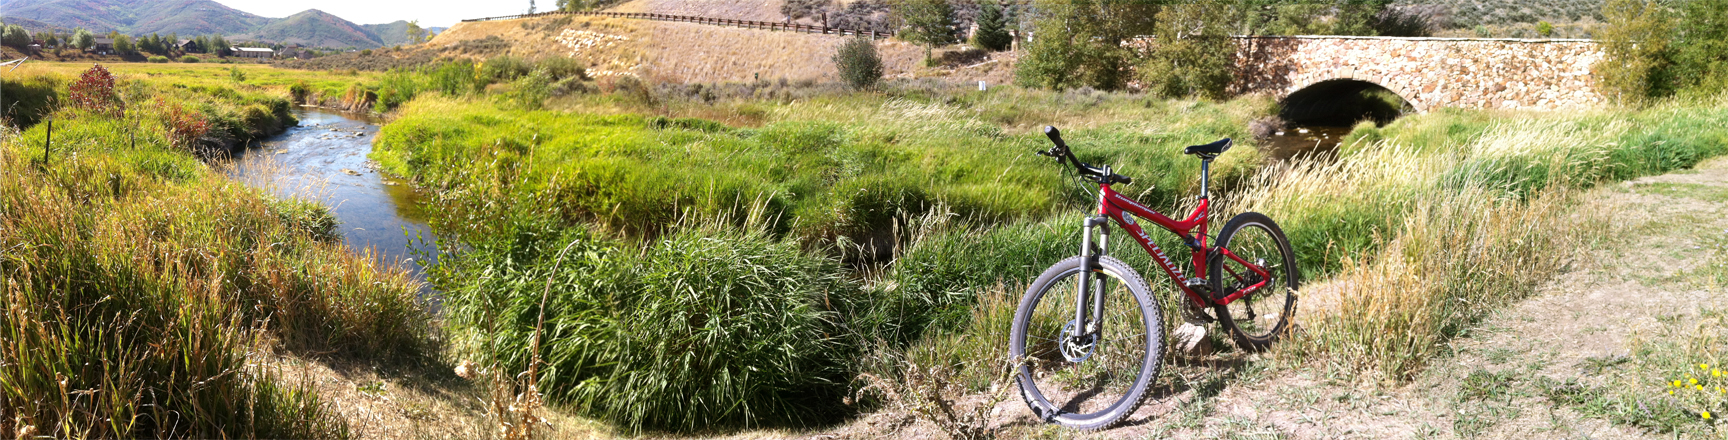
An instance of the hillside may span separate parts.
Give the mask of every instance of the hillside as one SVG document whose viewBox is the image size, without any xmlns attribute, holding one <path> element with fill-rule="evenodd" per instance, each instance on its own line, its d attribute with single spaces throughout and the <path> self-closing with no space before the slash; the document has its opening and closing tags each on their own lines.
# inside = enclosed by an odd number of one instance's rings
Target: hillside
<svg viewBox="0 0 1728 440">
<path fill-rule="evenodd" d="M 298 44 L 315 47 L 352 48 L 362 49 L 379 47 L 385 45 L 378 36 L 359 25 L 316 9 L 311 9 L 271 23 L 251 32 L 233 34 L 230 39 L 279 42 L 286 44 Z"/>
<path fill-rule="evenodd" d="M 270 19 L 230 8 L 212 0 L 59 0 L 37 1 L 10 0 L 0 6 L 4 10 L 0 17 L 34 20 L 50 26 L 67 29 L 81 27 L 99 33 L 114 31 L 135 35 L 176 33 L 187 36 L 217 33 L 226 34 L 245 32 L 267 24 Z"/>
<path fill-rule="evenodd" d="M 409 39 L 406 33 L 409 22 L 404 20 L 399 20 L 391 23 L 379 24 L 369 24 L 361 25 L 361 27 L 377 37 L 382 46 L 395 46 L 409 44 Z M 440 27 L 424 27 L 426 31 L 433 33 L 440 32 L 448 28 Z"/>
<path fill-rule="evenodd" d="M 631 0 L 609 9 L 609 11 L 621 12 L 670 14 L 759 21 L 780 21 L 786 17 L 780 13 L 780 9 L 785 0 L 712 0 L 700 1 L 678 0 Z"/>
<path fill-rule="evenodd" d="M 268 18 L 233 9 L 211 0 L 0 0 L 0 21 L 23 26 L 32 31 L 53 30 L 64 32 L 81 27 L 100 34 L 115 31 L 130 35 L 177 34 L 182 37 L 198 35 L 221 34 L 233 39 L 293 43 L 318 47 L 348 48 L 370 48 L 406 44 L 406 21 L 371 25 L 359 25 L 323 11 L 310 9 L 286 18 Z"/>
<path fill-rule="evenodd" d="M 715 26 L 689 23 L 592 17 L 547 17 L 541 18 L 458 23 L 423 46 L 427 58 L 456 57 L 483 59 L 500 54 L 535 59 L 551 56 L 567 56 L 585 62 L 594 76 L 632 75 L 658 82 L 698 83 L 772 81 L 837 81 L 830 59 L 841 41 L 848 37 Z M 877 42 L 888 77 L 936 77 L 965 82 L 984 80 L 995 85 L 1013 80 L 1011 55 L 960 54 L 938 69 L 922 68 L 923 49 L 905 42 L 890 40 Z M 946 49 L 937 55 L 947 61 Z"/>
</svg>

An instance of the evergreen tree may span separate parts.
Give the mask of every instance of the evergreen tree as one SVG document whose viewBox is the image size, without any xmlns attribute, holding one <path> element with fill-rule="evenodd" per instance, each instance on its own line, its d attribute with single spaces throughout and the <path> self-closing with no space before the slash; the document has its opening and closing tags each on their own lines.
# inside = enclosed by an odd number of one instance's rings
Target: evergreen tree
<svg viewBox="0 0 1728 440">
<path fill-rule="evenodd" d="M 930 62 L 934 47 L 956 42 L 956 36 L 954 10 L 947 0 L 896 0 L 891 5 L 891 11 L 903 24 L 898 36 L 907 41 L 922 45 L 926 48 L 926 63 Z"/>
<path fill-rule="evenodd" d="M 973 45 L 991 51 L 1001 51 L 1009 49 L 1013 38 L 1007 30 L 1008 18 L 1004 7 L 995 0 L 985 0 L 975 21 L 977 25 L 977 30 L 973 37 Z"/>
</svg>

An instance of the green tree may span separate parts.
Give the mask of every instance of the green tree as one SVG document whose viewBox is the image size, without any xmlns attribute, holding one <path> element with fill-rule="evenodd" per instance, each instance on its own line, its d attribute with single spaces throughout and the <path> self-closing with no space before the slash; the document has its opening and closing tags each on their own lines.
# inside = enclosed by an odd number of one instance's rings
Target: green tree
<svg viewBox="0 0 1728 440">
<path fill-rule="evenodd" d="M 1622 103 L 1637 104 L 1671 92 L 1669 43 L 1673 26 L 1668 10 L 1653 0 L 1609 0 L 1602 9 L 1607 23 L 1599 32 L 1599 41 L 1605 57 L 1595 65 L 1595 74 L 1601 89 L 1605 95 Z"/>
<path fill-rule="evenodd" d="M 42 32 L 36 32 L 35 39 L 43 41 L 44 48 L 54 47 L 60 44 L 57 37 L 53 32 L 43 31 Z"/>
<path fill-rule="evenodd" d="M 842 80 L 855 89 L 867 89 L 874 86 L 883 76 L 883 64 L 870 38 L 862 36 L 848 39 L 840 45 L 832 59 Z"/>
<path fill-rule="evenodd" d="M 977 25 L 977 30 L 973 36 L 973 45 L 991 51 L 1001 51 L 1009 49 L 1013 38 L 1009 33 L 1007 27 L 1009 20 L 1004 7 L 996 0 L 985 0 L 975 21 Z"/>
<path fill-rule="evenodd" d="M 1152 32 L 1158 6 L 1149 1 L 1117 0 L 1037 0 L 1032 7 L 1038 12 L 1026 45 L 1026 53 L 1017 64 L 1016 82 L 1023 86 L 1059 89 L 1086 86 L 1108 90 L 1120 89 L 1126 82 L 1126 70 L 1135 55 L 1120 44 L 1127 38 Z"/>
<path fill-rule="evenodd" d="M 125 55 L 137 54 L 137 47 L 133 39 L 129 36 L 120 34 L 117 32 L 110 32 L 109 37 L 113 42 L 113 48 L 118 54 Z"/>
<path fill-rule="evenodd" d="M 1325 34 L 1330 32 L 1330 27 L 1325 19 L 1332 10 L 1332 5 L 1322 2 L 1289 2 L 1274 0 L 1241 0 L 1235 7 L 1241 14 L 1238 33 L 1246 35 L 1306 35 Z"/>
<path fill-rule="evenodd" d="M 1682 86 L 1699 88 L 1706 93 L 1714 93 L 1728 90 L 1728 0 L 1690 0 L 1682 9 L 1676 31 L 1674 45 L 1675 75 Z"/>
<path fill-rule="evenodd" d="M 424 42 L 426 37 L 426 31 L 418 25 L 418 20 L 413 20 L 408 23 L 405 32 L 407 36 L 412 44 L 420 44 Z"/>
<path fill-rule="evenodd" d="M 26 47 L 32 43 L 32 39 L 27 30 L 17 25 L 6 25 L 3 30 L 3 34 L 0 34 L 0 42 L 7 46 L 22 48 Z"/>
<path fill-rule="evenodd" d="M 80 49 L 87 50 L 94 47 L 95 38 L 93 34 L 87 30 L 82 28 L 77 28 L 74 32 L 71 41 L 72 45 Z"/>
<path fill-rule="evenodd" d="M 1390 0 L 1341 0 L 1336 5 L 1331 28 L 1329 33 L 1333 35 L 1346 35 L 1367 36 L 1378 35 L 1375 28 L 1376 20 L 1392 1 Z"/>
<path fill-rule="evenodd" d="M 1142 80 L 1149 90 L 1160 95 L 1171 97 L 1196 95 L 1216 99 L 1224 99 L 1227 86 L 1233 78 L 1236 47 L 1229 31 L 1238 28 L 1242 15 L 1235 5 L 1219 3 L 1187 3 L 1166 6 L 1158 13 L 1152 46 L 1140 70 Z"/>
<path fill-rule="evenodd" d="M 903 23 L 898 36 L 907 41 L 922 45 L 926 48 L 926 63 L 930 62 L 934 47 L 956 42 L 956 31 L 953 25 L 955 21 L 953 6 L 946 0 L 895 0 L 891 5 L 891 13 Z"/>
</svg>

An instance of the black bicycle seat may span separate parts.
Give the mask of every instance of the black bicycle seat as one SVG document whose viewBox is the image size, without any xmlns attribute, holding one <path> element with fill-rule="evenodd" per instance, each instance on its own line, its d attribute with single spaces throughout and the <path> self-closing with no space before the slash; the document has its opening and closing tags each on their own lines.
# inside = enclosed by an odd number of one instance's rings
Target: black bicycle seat
<svg viewBox="0 0 1728 440">
<path fill-rule="evenodd" d="M 1186 147 L 1183 154 L 1207 156 L 1215 156 L 1220 155 L 1226 151 L 1232 146 L 1232 142 L 1230 138 L 1225 138 L 1215 142 L 1202 145 L 1195 145 Z"/>
</svg>

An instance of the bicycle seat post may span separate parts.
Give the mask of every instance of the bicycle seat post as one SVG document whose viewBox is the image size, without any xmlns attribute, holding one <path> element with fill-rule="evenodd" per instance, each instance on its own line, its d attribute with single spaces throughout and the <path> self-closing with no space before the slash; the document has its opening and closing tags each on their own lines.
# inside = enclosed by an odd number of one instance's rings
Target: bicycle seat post
<svg viewBox="0 0 1728 440">
<path fill-rule="evenodd" d="M 1209 198 L 1209 165 L 1212 159 L 1210 158 L 1202 158 L 1202 173 L 1201 180 L 1202 184 L 1200 197 L 1203 201 Z"/>
</svg>

